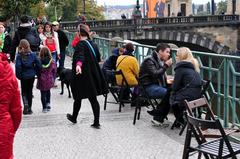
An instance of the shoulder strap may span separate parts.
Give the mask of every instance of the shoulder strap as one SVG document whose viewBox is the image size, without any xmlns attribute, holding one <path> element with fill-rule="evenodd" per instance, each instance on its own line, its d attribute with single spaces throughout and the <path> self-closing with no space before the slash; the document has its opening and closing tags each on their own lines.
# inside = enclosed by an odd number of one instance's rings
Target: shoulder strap
<svg viewBox="0 0 240 159">
<path fill-rule="evenodd" d="M 124 59 L 128 57 L 127 54 L 118 64 L 116 67 L 117 70 L 118 67 Z"/>
<path fill-rule="evenodd" d="M 93 54 L 94 54 L 94 57 L 96 57 L 96 54 L 92 46 L 89 41 L 85 40 L 82 40 L 86 42 L 87 42 L 88 46 Z"/>
</svg>

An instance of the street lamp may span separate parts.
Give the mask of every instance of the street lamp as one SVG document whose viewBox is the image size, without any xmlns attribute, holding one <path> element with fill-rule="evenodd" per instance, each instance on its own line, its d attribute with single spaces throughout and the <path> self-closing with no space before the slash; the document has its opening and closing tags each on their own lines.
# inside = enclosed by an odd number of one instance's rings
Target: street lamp
<svg viewBox="0 0 240 159">
<path fill-rule="evenodd" d="M 232 14 L 235 15 L 236 9 L 236 0 L 232 0 Z"/>
<path fill-rule="evenodd" d="M 84 17 L 86 13 L 86 7 L 85 0 L 83 0 L 83 13 Z"/>
<path fill-rule="evenodd" d="M 216 14 L 215 13 L 215 4 L 214 0 L 211 0 L 211 5 L 212 15 Z"/>
</svg>

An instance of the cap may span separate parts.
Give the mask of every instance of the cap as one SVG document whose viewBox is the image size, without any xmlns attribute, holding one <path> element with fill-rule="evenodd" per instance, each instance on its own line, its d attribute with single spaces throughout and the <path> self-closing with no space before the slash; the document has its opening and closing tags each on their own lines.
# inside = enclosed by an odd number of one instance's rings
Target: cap
<svg viewBox="0 0 240 159">
<path fill-rule="evenodd" d="M 58 25 L 60 24 L 56 21 L 52 22 L 52 25 Z"/>
</svg>

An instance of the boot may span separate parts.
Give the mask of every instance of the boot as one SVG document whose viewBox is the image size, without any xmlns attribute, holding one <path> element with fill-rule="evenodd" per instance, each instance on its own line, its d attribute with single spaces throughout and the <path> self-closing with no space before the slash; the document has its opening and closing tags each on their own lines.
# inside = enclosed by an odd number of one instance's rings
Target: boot
<svg viewBox="0 0 240 159">
<path fill-rule="evenodd" d="M 22 97 L 23 101 L 24 108 L 23 109 L 23 114 L 26 115 L 28 114 L 28 106 L 29 108 L 28 103 L 26 96 L 23 95 Z"/>
</svg>

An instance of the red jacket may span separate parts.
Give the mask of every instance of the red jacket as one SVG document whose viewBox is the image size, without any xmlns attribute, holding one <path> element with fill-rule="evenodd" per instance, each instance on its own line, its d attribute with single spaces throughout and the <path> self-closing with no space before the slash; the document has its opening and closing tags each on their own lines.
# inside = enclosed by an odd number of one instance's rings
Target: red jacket
<svg viewBox="0 0 240 159">
<path fill-rule="evenodd" d="M 15 134 L 20 124 L 22 116 L 22 110 L 20 96 L 20 92 L 18 88 L 18 85 L 15 74 L 14 74 L 12 69 L 10 65 L 6 60 L 7 59 L 5 54 L 0 53 L 0 106 L 0 159 L 12 159 L 13 157 L 13 142 Z"/>
<path fill-rule="evenodd" d="M 80 37 L 76 34 L 72 42 L 72 46 L 75 47 L 76 47 L 77 43 L 80 41 Z"/>
</svg>

